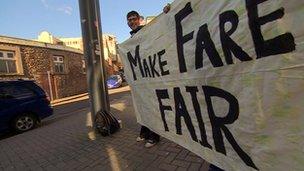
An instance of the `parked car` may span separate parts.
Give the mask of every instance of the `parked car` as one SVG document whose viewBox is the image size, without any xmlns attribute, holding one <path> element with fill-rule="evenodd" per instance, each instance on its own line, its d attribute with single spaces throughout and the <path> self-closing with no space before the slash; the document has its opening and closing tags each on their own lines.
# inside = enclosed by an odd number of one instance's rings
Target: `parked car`
<svg viewBox="0 0 304 171">
<path fill-rule="evenodd" d="M 28 80 L 18 80 L 14 81 L 0 81 L 0 132 L 7 131 L 11 129 L 17 131 L 15 132 L 21 133 L 32 129 L 36 127 L 39 122 L 43 119 L 53 114 L 53 110 L 51 106 L 47 95 L 34 81 Z"/>
<path fill-rule="evenodd" d="M 121 86 L 122 84 L 122 79 L 120 75 L 114 75 L 110 76 L 107 80 L 107 85 L 109 89 L 113 88 L 117 88 Z"/>
</svg>

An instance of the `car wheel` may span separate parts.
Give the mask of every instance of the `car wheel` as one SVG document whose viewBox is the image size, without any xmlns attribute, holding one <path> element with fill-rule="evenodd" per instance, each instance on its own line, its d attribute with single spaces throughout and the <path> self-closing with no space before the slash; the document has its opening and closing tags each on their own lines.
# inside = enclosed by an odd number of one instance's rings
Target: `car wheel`
<svg viewBox="0 0 304 171">
<path fill-rule="evenodd" d="M 21 115 L 15 118 L 14 123 L 13 121 L 13 126 L 16 132 L 21 133 L 25 132 L 34 128 L 37 126 L 37 120 L 35 116 L 31 114 L 25 114 Z"/>
</svg>

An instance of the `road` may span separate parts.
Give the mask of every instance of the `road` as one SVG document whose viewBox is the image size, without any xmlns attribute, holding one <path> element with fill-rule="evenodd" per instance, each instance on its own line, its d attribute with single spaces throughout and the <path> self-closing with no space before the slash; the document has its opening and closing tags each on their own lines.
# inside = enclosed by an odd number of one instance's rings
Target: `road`
<svg viewBox="0 0 304 171">
<path fill-rule="evenodd" d="M 62 115 L 71 114 L 76 111 L 90 108 L 90 105 L 89 100 L 87 95 L 84 96 L 77 99 L 73 99 L 69 101 L 65 101 L 64 103 L 66 103 L 61 105 L 56 105 L 52 108 L 54 108 L 54 116 L 51 118 L 56 118 L 61 116 Z M 118 99 L 127 94 L 130 94 L 130 89 L 128 86 L 124 86 L 116 89 L 113 89 L 109 90 L 109 95 L 110 103 Z"/>
<path fill-rule="evenodd" d="M 88 95 L 85 95 L 75 99 L 68 100 L 63 102 L 63 104 L 56 105 L 52 108 L 54 108 L 54 115 L 44 120 L 44 123 L 53 122 L 63 117 L 66 117 L 73 114 L 74 113 L 80 111 L 89 111 L 90 109 L 90 104 Z M 129 86 L 125 86 L 118 88 L 109 90 L 109 96 L 110 104 L 113 104 L 115 101 L 120 100 L 124 97 L 130 95 L 130 90 Z M 115 109 L 111 108 L 113 109 L 115 113 Z"/>
</svg>

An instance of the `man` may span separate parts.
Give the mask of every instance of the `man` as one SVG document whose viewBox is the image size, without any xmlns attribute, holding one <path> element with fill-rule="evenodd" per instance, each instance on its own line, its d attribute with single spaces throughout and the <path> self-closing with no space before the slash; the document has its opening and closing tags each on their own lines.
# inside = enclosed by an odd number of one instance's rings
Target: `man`
<svg viewBox="0 0 304 171">
<path fill-rule="evenodd" d="M 136 138 L 137 142 L 147 140 L 145 147 L 149 148 L 150 147 L 154 146 L 160 140 L 160 136 L 152 131 L 148 128 L 144 126 L 141 126 L 141 129 L 139 137 Z M 127 15 L 127 19 L 128 25 L 131 29 L 131 33 L 130 31 L 131 36 L 132 36 L 137 33 L 140 29 L 144 27 L 145 26 L 141 25 L 141 17 L 138 12 L 134 11 L 130 11 Z"/>
<path fill-rule="evenodd" d="M 130 31 L 131 37 L 135 34 L 142 28 L 144 27 L 143 22 L 143 17 L 139 15 L 139 13 L 135 11 L 130 11 L 127 15 L 127 21 L 128 25 L 131 29 L 131 33 Z M 144 126 L 141 127 L 140 135 L 141 136 L 137 137 L 137 142 L 147 140 L 145 147 L 149 148 L 150 147 L 154 146 L 160 140 L 160 136 L 152 131 L 148 128 Z M 170 4 L 168 4 L 163 8 L 163 12 L 165 13 L 168 13 L 170 9 Z"/>
<path fill-rule="evenodd" d="M 139 15 L 139 13 L 135 11 L 130 11 L 127 15 L 127 19 L 128 25 L 131 29 L 132 31 L 130 32 L 131 36 L 132 36 L 140 30 L 144 25 L 144 17 Z M 168 13 L 170 10 L 170 4 L 167 4 L 163 9 L 163 11 L 164 13 Z"/>
</svg>

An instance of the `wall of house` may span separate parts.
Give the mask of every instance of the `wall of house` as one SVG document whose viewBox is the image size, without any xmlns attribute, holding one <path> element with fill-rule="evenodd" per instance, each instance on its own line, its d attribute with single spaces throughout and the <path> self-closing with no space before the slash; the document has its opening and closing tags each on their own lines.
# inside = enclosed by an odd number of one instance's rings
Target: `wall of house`
<svg viewBox="0 0 304 171">
<path fill-rule="evenodd" d="M 16 62 L 23 64 L 22 65 L 22 71 L 15 74 L 6 74 L 0 73 L 0 79 L 6 80 L 19 79 L 34 79 L 50 96 L 50 89 L 48 76 L 47 72 L 50 71 L 51 75 L 51 86 L 53 93 L 53 98 L 56 99 L 74 95 L 83 93 L 87 92 L 86 74 L 83 71 L 82 64 L 83 54 L 73 51 L 51 48 L 40 46 L 30 46 L 22 44 L 23 45 L 18 44 L 4 43 L 0 41 L 0 49 L 4 50 L 8 47 L 12 47 L 19 50 L 20 60 Z M 54 67 L 54 63 L 53 56 L 63 56 L 64 60 L 64 73 L 56 73 Z"/>
<path fill-rule="evenodd" d="M 102 35 L 103 41 L 103 49 L 105 61 L 105 63 L 107 67 L 107 74 L 110 75 L 115 74 L 118 72 L 119 68 L 122 68 L 122 64 L 121 60 L 117 51 L 117 41 L 115 36 L 110 34 L 104 34 Z M 69 47 L 77 49 L 83 52 L 83 42 L 81 37 L 60 38 L 57 38 L 50 33 L 46 31 L 42 31 L 38 36 L 38 37 L 37 41 L 47 43 L 51 43 L 48 45 L 55 45 L 59 42 L 66 46 L 64 47 Z"/>
<path fill-rule="evenodd" d="M 65 45 L 66 46 L 72 47 L 73 48 L 78 49 L 82 51 L 83 51 L 83 43 L 82 38 L 78 37 L 80 38 L 60 38 L 60 39 Z"/>
</svg>

